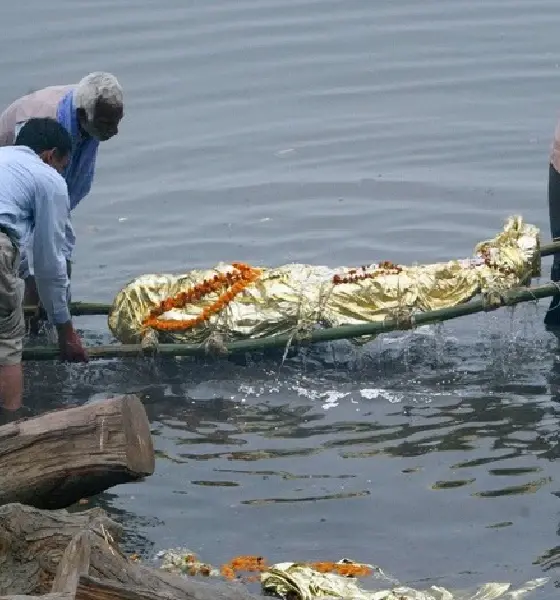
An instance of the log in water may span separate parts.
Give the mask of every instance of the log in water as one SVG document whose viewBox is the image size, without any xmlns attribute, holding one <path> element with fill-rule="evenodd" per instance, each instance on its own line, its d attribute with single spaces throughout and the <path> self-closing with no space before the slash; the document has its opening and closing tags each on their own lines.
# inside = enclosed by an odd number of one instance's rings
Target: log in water
<svg viewBox="0 0 560 600">
<path fill-rule="evenodd" d="M 154 473 L 155 457 L 148 418 L 141 401 L 135 396 L 122 396 L 73 408 L 47 413 L 35 418 L 11 423 L 0 428 L 0 505 L 19 501 L 40 508 L 60 508 L 70 506 L 82 498 L 96 494 L 116 485 L 141 479 Z"/>
</svg>

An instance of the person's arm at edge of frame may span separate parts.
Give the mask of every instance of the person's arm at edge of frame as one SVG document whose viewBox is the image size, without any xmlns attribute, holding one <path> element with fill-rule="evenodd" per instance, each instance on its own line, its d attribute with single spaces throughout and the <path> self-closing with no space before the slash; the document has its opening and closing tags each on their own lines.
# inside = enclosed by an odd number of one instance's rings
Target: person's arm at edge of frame
<svg viewBox="0 0 560 600">
<path fill-rule="evenodd" d="M 42 190 L 38 190 L 35 200 L 35 224 L 33 242 L 33 250 L 35 279 L 41 303 L 50 319 L 57 329 L 61 359 L 76 362 L 88 362 L 88 355 L 73 327 L 67 297 L 68 280 L 66 259 L 63 252 L 66 236 L 66 224 L 69 217 L 69 203 L 66 183 L 62 177 L 54 173 L 48 177 Z"/>
</svg>

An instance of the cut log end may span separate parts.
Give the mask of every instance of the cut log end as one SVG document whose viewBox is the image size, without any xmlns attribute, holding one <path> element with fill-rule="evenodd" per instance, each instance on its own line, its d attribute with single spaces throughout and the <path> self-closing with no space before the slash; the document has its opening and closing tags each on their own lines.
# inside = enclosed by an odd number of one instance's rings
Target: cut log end
<svg viewBox="0 0 560 600">
<path fill-rule="evenodd" d="M 123 426 L 126 443 L 126 456 L 129 471 L 139 478 L 153 474 L 155 467 L 155 455 L 149 422 L 142 402 L 135 396 L 130 395 L 122 398 Z"/>
<path fill-rule="evenodd" d="M 35 418 L 21 421 L 0 428 L 0 504 L 19 502 L 39 508 L 55 509 L 68 507 L 83 498 L 98 494 L 113 486 L 142 479 L 155 471 L 155 456 L 148 418 L 141 401 L 135 396 L 128 395 L 89 404 L 80 407 L 48 413 Z"/>
</svg>

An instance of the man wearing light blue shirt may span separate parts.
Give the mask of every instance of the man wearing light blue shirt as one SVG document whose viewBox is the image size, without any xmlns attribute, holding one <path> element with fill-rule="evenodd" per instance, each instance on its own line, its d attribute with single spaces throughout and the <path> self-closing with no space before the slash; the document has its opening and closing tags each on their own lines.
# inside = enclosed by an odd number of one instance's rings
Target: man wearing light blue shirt
<svg viewBox="0 0 560 600">
<path fill-rule="evenodd" d="M 0 148 L 0 395 L 4 409 L 15 410 L 21 406 L 23 385 L 21 358 L 25 325 L 23 313 L 23 281 L 19 277 L 21 254 L 33 235 L 32 247 L 36 284 L 41 303 L 49 319 L 57 328 L 61 359 L 76 362 L 86 362 L 88 357 L 72 324 L 67 297 L 68 279 L 65 252 L 66 234 L 70 211 L 67 184 L 62 176 L 71 156 L 72 140 L 65 128 L 52 118 L 30 118 L 19 132 L 14 145 Z"/>
</svg>

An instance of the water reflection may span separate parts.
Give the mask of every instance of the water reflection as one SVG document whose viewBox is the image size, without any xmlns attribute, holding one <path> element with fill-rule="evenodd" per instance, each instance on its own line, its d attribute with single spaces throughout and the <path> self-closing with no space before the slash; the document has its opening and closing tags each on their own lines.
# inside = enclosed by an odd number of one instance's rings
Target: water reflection
<svg viewBox="0 0 560 600">
<path fill-rule="evenodd" d="M 557 426 L 541 436 L 543 451 L 540 457 L 553 461 L 557 459 L 560 455 L 560 427 Z M 548 380 L 551 392 L 551 402 L 555 403 L 555 406 L 560 406 L 560 345 L 555 354 Z M 556 570 L 560 567 L 560 545 L 556 545 L 540 554 L 535 560 L 535 564 L 540 566 L 545 573 Z M 554 582 L 555 588 L 560 588 L 560 577 L 557 577 Z M 556 528 L 556 535 L 560 537 L 560 524 Z M 560 498 L 560 492 L 556 491 L 552 493 L 555 497 Z M 552 332 L 559 342 L 560 340 L 560 335 L 556 332 Z"/>
<path fill-rule="evenodd" d="M 155 551 L 155 543 L 149 536 L 141 532 L 148 532 L 154 528 L 163 525 L 163 522 L 153 515 L 147 516 L 142 516 L 118 506 L 113 506 L 118 495 L 109 491 L 89 499 L 86 503 L 76 505 L 70 508 L 70 512 L 80 512 L 98 507 L 106 511 L 112 519 L 119 523 L 123 528 L 123 534 L 122 539 L 118 541 L 119 548 L 126 554 L 138 554 L 143 557 L 148 558 L 153 556 Z"/>
<path fill-rule="evenodd" d="M 242 361 L 204 364 L 182 360 L 107 361 L 87 368 L 27 366 L 38 375 L 30 384 L 36 409 L 130 391 L 142 397 L 151 422 L 157 454 L 156 474 L 146 482 L 122 486 L 100 497 L 110 511 L 124 510 L 122 517 L 158 547 L 184 545 L 203 551 L 207 560 L 226 560 L 238 552 L 239 531 L 252 540 L 243 551 L 269 555 L 271 559 L 314 558 L 337 558 L 344 555 L 375 562 L 410 579 L 424 577 L 471 578 L 474 585 L 493 577 L 510 581 L 505 572 L 514 564 L 522 579 L 535 576 L 532 568 L 552 570 L 560 559 L 555 539 L 556 462 L 559 449 L 560 363 L 554 360 L 556 340 L 536 326 L 532 307 L 506 320 L 490 314 L 461 323 L 379 339 L 359 351 L 344 343 L 311 348 L 285 360 L 246 358 Z M 208 541 L 208 527 L 217 532 L 216 542 Z M 142 522 L 142 515 L 153 515 L 156 505 L 158 518 Z M 414 565 L 402 560 L 414 548 Z"/>
</svg>

